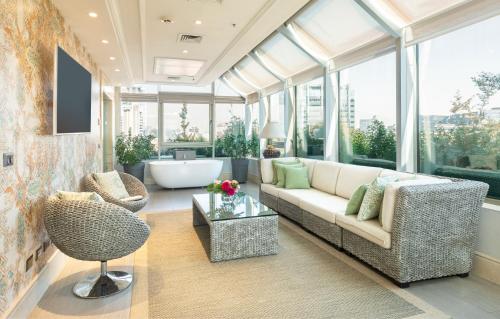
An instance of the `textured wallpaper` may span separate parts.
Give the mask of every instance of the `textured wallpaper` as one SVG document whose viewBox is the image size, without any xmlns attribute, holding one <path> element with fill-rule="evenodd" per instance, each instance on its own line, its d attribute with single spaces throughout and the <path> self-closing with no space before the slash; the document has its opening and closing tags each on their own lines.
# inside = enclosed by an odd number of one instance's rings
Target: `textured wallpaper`
<svg viewBox="0 0 500 319">
<path fill-rule="evenodd" d="M 61 15 L 49 0 L 0 0 L 0 153 L 14 152 L 15 165 L 10 167 L 0 167 L 0 318 L 8 310 L 53 254 L 53 249 L 46 250 L 27 273 L 25 269 L 26 259 L 36 251 L 46 238 L 42 220 L 44 198 L 57 190 L 78 190 L 81 178 L 87 173 L 102 170 L 102 151 L 99 146 L 100 130 L 98 123 L 100 112 L 100 84 L 97 67 L 65 22 Z M 62 47 L 93 74 L 92 125 L 92 134 L 52 136 L 52 125 L 53 62 L 56 43 Z"/>
</svg>

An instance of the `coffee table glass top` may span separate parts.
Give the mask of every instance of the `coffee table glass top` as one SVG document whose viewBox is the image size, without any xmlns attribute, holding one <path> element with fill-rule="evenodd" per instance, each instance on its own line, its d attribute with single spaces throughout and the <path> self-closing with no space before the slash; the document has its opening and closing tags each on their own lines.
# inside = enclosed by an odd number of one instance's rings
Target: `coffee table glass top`
<svg viewBox="0 0 500 319">
<path fill-rule="evenodd" d="M 209 193 L 205 194 L 196 194 L 192 196 L 198 207 L 207 218 L 209 221 L 214 221 L 260 217 L 277 215 L 277 213 L 249 195 L 243 192 L 239 192 L 231 197 L 223 196 L 220 194 Z"/>
</svg>

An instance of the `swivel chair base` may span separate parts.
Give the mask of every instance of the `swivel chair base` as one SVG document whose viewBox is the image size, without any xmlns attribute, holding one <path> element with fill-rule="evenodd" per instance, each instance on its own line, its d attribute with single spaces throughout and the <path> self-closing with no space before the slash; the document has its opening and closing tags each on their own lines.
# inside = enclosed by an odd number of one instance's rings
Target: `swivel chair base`
<svg viewBox="0 0 500 319">
<path fill-rule="evenodd" d="M 73 288 L 73 293 L 78 297 L 87 299 L 102 298 L 119 293 L 127 289 L 131 285 L 133 278 L 131 274 L 121 271 L 107 271 L 107 264 L 105 261 L 101 263 L 101 272 L 98 274 L 94 274 L 87 277 L 83 280 L 77 283 Z"/>
</svg>

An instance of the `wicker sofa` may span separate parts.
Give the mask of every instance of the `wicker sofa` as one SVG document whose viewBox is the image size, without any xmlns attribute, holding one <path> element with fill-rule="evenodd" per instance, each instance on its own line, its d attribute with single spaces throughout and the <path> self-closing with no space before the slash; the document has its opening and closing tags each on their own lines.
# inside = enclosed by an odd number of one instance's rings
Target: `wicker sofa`
<svg viewBox="0 0 500 319">
<path fill-rule="evenodd" d="M 466 276 L 471 271 L 472 257 L 478 234 L 480 210 L 489 186 L 481 182 L 453 179 L 453 180 L 421 175 L 416 176 L 417 181 L 386 189 L 382 211 L 382 223 L 378 220 L 358 221 L 355 215 L 346 216 L 345 211 L 349 198 L 359 185 L 369 183 L 379 176 L 397 175 L 402 181 L 414 175 L 386 169 L 307 159 L 300 159 L 308 169 L 311 189 L 288 189 L 278 188 L 271 183 L 273 176 L 272 161 L 264 158 L 260 163 L 262 182 L 260 192 L 260 201 L 346 252 L 360 259 L 386 275 L 401 287 L 408 287 L 410 282 L 427 279 L 455 275 Z"/>
</svg>

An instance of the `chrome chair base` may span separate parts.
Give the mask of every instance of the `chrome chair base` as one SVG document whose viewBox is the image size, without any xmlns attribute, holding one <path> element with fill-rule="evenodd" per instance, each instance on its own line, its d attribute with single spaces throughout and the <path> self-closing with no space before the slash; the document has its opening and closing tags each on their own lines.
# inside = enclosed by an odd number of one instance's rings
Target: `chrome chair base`
<svg viewBox="0 0 500 319">
<path fill-rule="evenodd" d="M 133 275 L 122 271 L 107 271 L 105 262 L 101 266 L 101 273 L 92 275 L 77 283 L 73 288 L 73 293 L 80 298 L 89 298 L 89 299 L 106 297 L 112 295 L 119 293 L 127 289 L 131 284 L 133 280 Z"/>
</svg>

